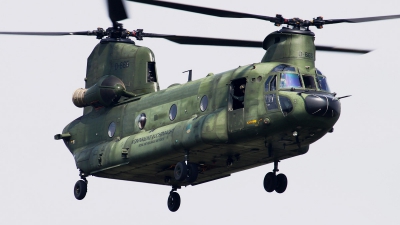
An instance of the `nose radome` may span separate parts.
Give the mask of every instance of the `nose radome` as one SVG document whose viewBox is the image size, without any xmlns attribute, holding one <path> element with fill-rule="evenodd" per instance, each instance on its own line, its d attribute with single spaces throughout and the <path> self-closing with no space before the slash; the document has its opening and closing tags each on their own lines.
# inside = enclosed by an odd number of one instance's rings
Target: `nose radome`
<svg viewBox="0 0 400 225">
<path fill-rule="evenodd" d="M 331 96 L 313 94 L 315 95 L 309 95 L 305 98 L 305 102 L 306 110 L 309 114 L 317 116 L 330 117 L 332 117 L 340 115 L 341 108 L 339 100 Z"/>
</svg>

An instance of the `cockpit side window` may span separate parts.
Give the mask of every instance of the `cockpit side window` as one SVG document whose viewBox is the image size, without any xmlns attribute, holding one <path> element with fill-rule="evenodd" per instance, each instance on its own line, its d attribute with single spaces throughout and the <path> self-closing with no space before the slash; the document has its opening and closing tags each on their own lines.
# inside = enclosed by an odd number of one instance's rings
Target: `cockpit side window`
<svg viewBox="0 0 400 225">
<path fill-rule="evenodd" d="M 278 109 L 277 99 L 276 94 L 268 94 L 265 96 L 265 100 L 267 105 L 267 109 L 270 110 Z"/>
<path fill-rule="evenodd" d="M 316 78 L 319 89 L 324 91 L 331 92 L 327 82 L 327 79 L 320 70 L 316 69 L 316 76 L 317 74 Z"/>
<path fill-rule="evenodd" d="M 268 93 L 267 95 L 266 93 L 265 99 L 268 111 L 269 110 L 274 110 L 278 109 L 277 98 L 277 97 L 276 93 Z M 265 92 L 274 92 L 276 91 L 277 75 L 271 75 L 273 76 L 269 76 L 265 84 Z"/>
<path fill-rule="evenodd" d="M 305 88 L 310 89 L 316 89 L 316 86 L 315 81 L 313 76 L 311 76 L 303 75 L 303 79 Z"/>
<path fill-rule="evenodd" d="M 281 76 L 280 87 L 283 88 L 302 88 L 302 85 L 301 80 L 299 75 L 294 73 L 282 73 Z"/>
<path fill-rule="evenodd" d="M 319 89 L 323 90 L 324 91 L 330 92 L 330 89 L 328 85 L 327 80 L 325 76 L 317 76 L 317 78 Z"/>
<path fill-rule="evenodd" d="M 275 91 L 276 89 L 276 77 L 278 76 L 274 76 L 271 81 L 270 84 L 270 91 Z"/>
<path fill-rule="evenodd" d="M 270 88 L 270 82 L 273 76 L 269 76 L 266 81 L 265 84 L 265 90 L 266 92 L 270 91 L 269 86 Z"/>
</svg>

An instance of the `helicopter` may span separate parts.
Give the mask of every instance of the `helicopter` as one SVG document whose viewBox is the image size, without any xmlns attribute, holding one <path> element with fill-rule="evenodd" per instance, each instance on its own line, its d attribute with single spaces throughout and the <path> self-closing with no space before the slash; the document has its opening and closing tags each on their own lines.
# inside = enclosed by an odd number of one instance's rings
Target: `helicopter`
<svg viewBox="0 0 400 225">
<path fill-rule="evenodd" d="M 84 107 L 84 115 L 70 124 L 56 139 L 62 139 L 74 155 L 77 165 L 81 172 L 82 181 L 78 181 L 74 188 L 74 193 L 80 198 L 86 194 L 86 177 L 90 175 L 110 178 L 170 185 L 173 190 L 168 199 L 171 211 L 179 209 L 179 196 L 174 190 L 185 185 L 194 185 L 225 177 L 234 172 L 273 162 L 277 166 L 272 175 L 267 175 L 264 183 L 267 191 L 273 189 L 277 192 L 284 192 L 285 182 L 284 175 L 276 175 L 278 161 L 305 153 L 309 145 L 330 131 L 340 115 L 340 101 L 328 88 L 325 76 L 315 69 L 314 60 L 313 37 L 310 30 L 304 29 L 289 28 L 273 34 L 265 41 L 267 51 L 276 49 L 276 53 L 287 47 L 287 42 L 296 40 L 301 51 L 294 51 L 298 56 L 286 55 L 277 56 L 270 51 L 261 62 L 238 68 L 226 73 L 218 74 L 211 74 L 199 81 L 191 81 L 186 84 L 172 86 L 164 90 L 159 90 L 154 58 L 151 51 L 143 47 L 138 47 L 122 36 L 124 32 L 121 25 L 116 24 L 109 31 L 99 30 L 91 33 L 100 36 L 102 41 L 89 58 L 86 88 L 76 92 L 74 99 L 75 105 Z M 137 38 L 147 36 L 142 31 L 130 32 L 129 36 Z M 304 110 L 309 96 L 311 107 L 311 114 Z M 331 107 L 326 112 L 322 109 L 328 102 Z M 121 20 L 115 17 L 113 22 Z M 177 37 L 167 36 L 172 39 Z"/>
</svg>

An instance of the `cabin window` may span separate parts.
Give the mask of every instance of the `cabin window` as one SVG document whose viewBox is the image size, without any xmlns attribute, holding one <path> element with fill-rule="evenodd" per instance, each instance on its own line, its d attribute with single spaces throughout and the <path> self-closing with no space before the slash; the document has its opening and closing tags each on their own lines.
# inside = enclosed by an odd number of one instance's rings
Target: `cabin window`
<svg viewBox="0 0 400 225">
<path fill-rule="evenodd" d="M 111 122 L 109 125 L 108 130 L 108 135 L 110 138 L 114 136 L 116 130 L 116 126 L 115 122 Z"/>
<path fill-rule="evenodd" d="M 316 89 L 315 81 L 313 76 L 309 76 L 303 75 L 303 79 L 305 88 L 310 89 Z"/>
<path fill-rule="evenodd" d="M 141 113 L 137 118 L 137 123 L 140 130 L 141 130 L 145 127 L 146 121 L 146 115 L 145 113 Z"/>
<path fill-rule="evenodd" d="M 200 105 L 200 110 L 203 112 L 207 109 L 208 105 L 208 97 L 205 95 L 204 95 L 201 100 Z"/>
<path fill-rule="evenodd" d="M 177 108 L 176 104 L 173 104 L 170 109 L 169 114 L 169 118 L 172 122 L 176 117 L 177 113 Z"/>
<path fill-rule="evenodd" d="M 155 66 L 155 62 L 148 62 L 148 67 L 147 82 L 157 82 L 156 73 Z"/>
<path fill-rule="evenodd" d="M 294 73 L 282 73 L 281 76 L 280 87 L 283 88 L 302 88 L 302 85 L 301 80 L 299 75 Z"/>
</svg>

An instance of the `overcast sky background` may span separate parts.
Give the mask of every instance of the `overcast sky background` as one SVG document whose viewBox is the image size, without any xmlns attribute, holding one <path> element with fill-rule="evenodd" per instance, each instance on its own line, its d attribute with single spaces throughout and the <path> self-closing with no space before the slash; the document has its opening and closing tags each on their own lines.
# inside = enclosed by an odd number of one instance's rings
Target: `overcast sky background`
<svg viewBox="0 0 400 225">
<path fill-rule="evenodd" d="M 282 194 L 264 192 L 262 182 L 265 174 L 273 169 L 272 164 L 234 174 L 230 177 L 193 187 L 179 189 L 182 200 L 179 212 L 171 213 L 165 204 L 171 187 L 148 184 L 89 177 L 88 194 L 84 200 L 78 202 L 73 195 L 73 187 L 79 176 L 72 156 L 62 142 L 53 140 L 54 134 L 60 133 L 65 125 L 81 115 L 83 111 L 72 104 L 71 97 L 74 90 L 84 86 L 87 58 L 98 41 L 94 37 L 70 36 L 64 37 L 0 36 L 1 112 L 0 149 L 0 217 L 3 224 L 165 224 L 270 224 L 400 224 L 399 129 L 399 53 L 400 20 L 356 24 L 326 25 L 323 30 L 312 29 L 316 34 L 316 44 L 377 50 L 365 55 L 343 54 L 318 52 L 316 66 L 327 76 L 331 89 L 341 96 L 352 94 L 353 97 L 342 99 L 342 114 L 333 132 L 312 145 L 306 155 L 281 161 L 279 169 L 288 176 L 289 183 L 286 192 Z M 0 0 L 0 31 L 82 31 L 111 26 L 104 0 L 69 1 L 43 0 L 28 1 Z M 130 18 L 122 22 L 130 30 L 142 28 L 145 32 L 253 40 L 263 40 L 265 36 L 277 29 L 272 23 L 250 19 L 235 19 L 219 18 L 129 2 L 125 3 Z M 136 44 L 146 46 L 154 50 L 161 89 L 173 83 L 185 83 L 188 76 L 182 71 L 193 69 L 194 80 L 204 77 L 210 72 L 217 73 L 260 61 L 264 53 L 264 49 L 192 46 L 179 45 L 166 40 L 149 38 Z M 400 2 L 393 0 L 369 1 L 335 1 L 295 0 L 275 1 L 247 0 L 243 1 L 181 0 L 176 2 L 271 16 L 278 13 L 287 18 L 296 17 L 307 19 L 323 15 L 325 19 L 350 18 L 400 14 Z"/>
</svg>

